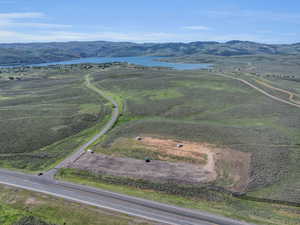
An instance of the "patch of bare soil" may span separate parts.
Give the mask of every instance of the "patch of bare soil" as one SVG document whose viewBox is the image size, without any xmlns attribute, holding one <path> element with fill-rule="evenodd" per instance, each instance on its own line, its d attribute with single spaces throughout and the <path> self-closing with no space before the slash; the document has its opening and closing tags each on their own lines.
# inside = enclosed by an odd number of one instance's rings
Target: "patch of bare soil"
<svg viewBox="0 0 300 225">
<path fill-rule="evenodd" d="M 43 203 L 43 202 L 39 200 L 34 197 L 28 197 L 25 202 L 26 205 L 37 205 Z"/>
<path fill-rule="evenodd" d="M 203 184 L 211 182 L 217 182 L 217 184 L 229 190 L 242 192 L 246 189 L 249 179 L 251 154 L 238 151 L 228 148 L 217 147 L 211 144 L 194 142 L 182 141 L 149 137 L 143 137 L 137 140 L 121 138 L 115 141 L 112 145 L 118 145 L 122 142 L 122 145 L 142 146 L 152 151 L 157 151 L 169 155 L 193 158 L 203 163 L 170 162 L 166 161 L 168 159 L 161 158 L 161 160 L 154 160 L 147 164 L 144 160 L 140 160 L 129 158 L 124 158 L 99 154 L 91 154 L 87 153 L 82 156 L 76 161 L 66 167 L 87 170 L 96 173 L 101 173 L 116 176 L 125 176 L 133 178 L 142 179 L 161 182 L 174 181 L 180 184 Z"/>
<path fill-rule="evenodd" d="M 190 157 L 198 159 L 204 159 L 206 162 L 202 169 L 210 172 L 210 181 L 216 180 L 220 180 L 219 184 L 225 187 L 230 190 L 240 192 L 245 190 L 249 181 L 249 174 L 250 168 L 251 154 L 242 152 L 228 148 L 221 148 L 211 144 L 207 143 L 180 141 L 169 139 L 161 139 L 149 137 L 144 137 L 139 141 L 146 146 L 150 147 L 154 150 L 162 152 L 171 155 Z M 179 144 L 182 147 L 178 147 Z"/>
<path fill-rule="evenodd" d="M 149 137 L 145 137 L 140 140 L 141 143 L 147 147 L 150 147 L 152 150 L 164 153 L 168 155 L 171 155 L 183 157 L 188 157 L 192 158 L 197 159 L 205 164 L 210 164 L 207 161 L 209 157 L 207 156 L 211 153 L 205 148 L 207 148 L 204 144 L 188 142 L 180 142 L 175 140 L 167 139 L 161 139 Z"/>
<path fill-rule="evenodd" d="M 242 152 L 228 148 L 218 149 L 218 153 L 214 154 L 215 168 L 218 174 L 218 180 L 224 180 L 225 182 L 221 185 L 229 190 L 234 191 L 241 192 L 245 191 L 250 181 L 250 171 L 251 153 Z"/>
<path fill-rule="evenodd" d="M 130 158 L 123 158 L 111 156 L 100 154 L 90 154 L 86 153 L 79 159 L 75 162 L 66 166 L 70 168 L 75 168 L 83 170 L 87 170 L 94 173 L 98 173 L 107 174 L 115 176 L 124 176 L 139 179 L 150 180 L 156 182 L 164 183 L 168 181 L 175 182 L 179 184 L 202 184 L 211 181 L 211 173 L 203 168 L 202 166 L 198 166 L 194 164 L 182 163 L 174 163 L 163 161 L 157 160 L 153 160 L 148 163 L 143 160 L 139 160 Z"/>
</svg>

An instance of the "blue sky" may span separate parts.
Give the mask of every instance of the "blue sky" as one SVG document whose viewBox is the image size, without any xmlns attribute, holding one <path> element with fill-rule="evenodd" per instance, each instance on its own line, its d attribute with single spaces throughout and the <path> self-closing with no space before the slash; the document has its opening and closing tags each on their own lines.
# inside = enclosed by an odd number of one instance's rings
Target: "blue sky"
<svg viewBox="0 0 300 225">
<path fill-rule="evenodd" d="M 169 42 L 212 41 L 245 40 L 268 43 L 291 43 L 300 42 L 300 0 L 294 0 L 220 0 L 110 0 L 106 1 L 94 0 L 0 0 L 0 42 L 28 42 L 105 40 L 110 41 L 155 42 Z"/>
</svg>

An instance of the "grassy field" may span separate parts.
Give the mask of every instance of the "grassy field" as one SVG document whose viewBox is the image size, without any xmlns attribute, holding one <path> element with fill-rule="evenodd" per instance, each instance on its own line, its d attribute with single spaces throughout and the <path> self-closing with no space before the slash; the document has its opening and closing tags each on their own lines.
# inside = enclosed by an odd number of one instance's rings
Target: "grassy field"
<svg viewBox="0 0 300 225">
<path fill-rule="evenodd" d="M 138 158 L 149 156 L 150 152 L 138 151 L 132 151 L 123 145 L 112 144 L 120 137 L 135 137 L 141 135 L 150 135 L 154 136 L 211 143 L 219 146 L 230 147 L 236 150 L 252 153 L 251 168 L 251 180 L 248 186 L 248 192 L 254 195 L 262 188 L 267 191 L 259 196 L 277 199 L 300 202 L 299 184 L 300 176 L 298 162 L 300 158 L 300 135 L 299 109 L 272 100 L 238 81 L 214 75 L 214 72 L 202 71 L 188 71 L 123 69 L 117 68 L 109 71 L 92 73 L 97 85 L 110 91 L 123 98 L 126 109 L 118 124 L 112 132 L 94 145 L 94 149 L 100 153 L 109 154 L 115 154 L 119 156 Z M 277 187 L 276 194 L 267 189 Z"/>
<path fill-rule="evenodd" d="M 45 169 L 65 157 L 77 148 L 81 144 L 85 142 L 95 131 L 99 130 L 110 114 L 111 108 L 107 102 L 87 87 L 85 83 L 85 75 L 79 67 L 71 68 L 48 67 L 50 68 L 31 68 L 24 71 L 13 71 L 17 69 L 7 70 L 1 73 L 0 84 L 0 125 L 2 129 L 0 131 L 0 166 L 5 167 L 9 167 L 33 171 Z M 8 80 L 12 76 L 15 80 Z"/>
<path fill-rule="evenodd" d="M 57 68 L 38 68 L 23 72 L 7 70 L 1 73 L 0 88 L 0 110 L 1 118 L 0 125 L 8 128 L 2 131 L 0 162 L 1 166 L 30 170 L 47 169 L 69 154 L 101 128 L 110 115 L 111 107 L 95 93 L 89 90 L 84 83 L 84 76 L 89 74 L 94 85 L 117 100 L 122 109 L 122 114 L 114 128 L 91 146 L 96 152 L 115 156 L 142 159 L 149 156 L 154 159 L 166 157 L 141 147 L 119 142 L 120 138 L 133 138 L 137 136 L 147 136 L 197 142 L 209 143 L 221 148 L 229 148 L 251 154 L 250 177 L 246 192 L 251 196 L 300 203 L 300 170 L 299 166 L 300 154 L 300 109 L 277 102 L 238 81 L 216 75 L 215 71 L 178 71 L 169 69 L 137 67 L 119 64 L 111 66 L 92 65 L 89 70 L 82 66 L 65 66 Z M 207 189 L 202 193 L 209 193 L 210 199 L 199 198 L 197 208 L 263 224 L 298 224 L 299 208 L 245 201 L 224 196 Z M 157 200 L 161 198 L 167 202 L 189 207 L 196 204 L 189 190 L 181 195 L 176 196 L 168 192 L 153 194 L 157 184 L 152 184 L 142 181 L 143 185 L 147 183 L 145 191 L 124 185 L 127 182 L 136 186 L 136 182 L 120 180 L 114 177 L 104 180 L 92 174 L 85 174 L 85 180 L 79 172 L 65 170 L 62 178 L 74 181 L 87 183 L 101 187 Z M 267 79 L 271 84 L 280 88 L 292 88 L 294 92 L 299 93 L 297 82 L 276 77 L 269 77 L 265 75 L 260 79 Z M 235 75 L 245 79 L 253 79 L 249 71 L 241 71 Z M 224 177 L 214 183 L 225 188 L 230 181 Z M 189 158 L 173 158 L 168 156 L 168 160 L 191 162 Z M 20 76 L 24 73 L 24 80 L 7 80 L 12 76 Z M 168 186 L 159 188 L 166 191 Z M 117 180 L 117 185 L 109 182 Z"/>
<path fill-rule="evenodd" d="M 132 225 L 137 224 L 142 225 L 158 224 L 156 223 L 148 222 L 142 219 L 136 218 L 121 214 L 101 209 L 63 200 L 43 194 L 31 192 L 6 186 L 0 185 L 0 225 L 37 225 L 35 224 L 43 225 L 85 225 Z"/>
<path fill-rule="evenodd" d="M 299 61 L 300 57 L 299 55 L 270 55 L 266 54 L 256 55 L 255 54 L 251 55 L 229 56 L 214 56 L 202 54 L 197 54 L 197 55 L 167 58 L 161 59 L 165 61 L 175 62 L 198 63 L 209 63 L 214 64 L 214 68 L 223 71 L 233 71 L 237 71 L 249 73 L 258 74 L 270 77 L 276 77 L 293 76 L 297 79 L 293 79 L 299 82 L 300 75 L 299 71 L 300 67 Z"/>
</svg>

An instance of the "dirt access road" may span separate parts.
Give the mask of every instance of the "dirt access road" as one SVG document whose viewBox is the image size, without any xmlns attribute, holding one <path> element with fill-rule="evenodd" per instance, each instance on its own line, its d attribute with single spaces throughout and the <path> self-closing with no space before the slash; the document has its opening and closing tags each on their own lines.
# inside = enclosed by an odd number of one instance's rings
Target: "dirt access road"
<svg viewBox="0 0 300 225">
<path fill-rule="evenodd" d="M 261 93 L 274 100 L 290 105 L 295 107 L 300 108 L 300 105 L 295 103 L 290 102 L 286 100 L 280 98 L 272 95 L 268 93 L 262 89 L 256 86 L 245 80 L 238 78 L 237 78 L 233 76 L 222 74 L 217 74 L 219 73 L 215 74 L 218 76 L 222 76 L 223 77 L 232 79 L 237 80 L 255 89 Z"/>
<path fill-rule="evenodd" d="M 107 95 L 101 90 L 91 83 L 91 78 L 89 74 L 85 76 L 85 83 L 87 87 L 88 88 L 97 93 L 102 97 L 112 103 L 113 107 L 112 115 L 111 118 L 98 134 L 97 134 L 91 138 L 88 142 L 84 144 L 75 152 L 60 163 L 54 168 L 48 171 L 44 174 L 44 177 L 46 177 L 52 180 L 54 176 L 58 169 L 59 169 L 72 162 L 76 161 L 85 152 L 86 148 L 109 131 L 114 125 L 117 121 L 120 115 L 120 111 L 118 103 L 110 96 Z"/>
<path fill-rule="evenodd" d="M 265 82 L 258 80 L 254 80 L 258 83 L 268 88 L 284 93 L 288 95 L 289 97 L 289 101 L 290 101 L 299 105 L 300 105 L 300 101 L 298 101 L 294 100 L 294 99 L 296 95 L 296 94 L 286 90 L 279 88 L 273 86 Z"/>
</svg>

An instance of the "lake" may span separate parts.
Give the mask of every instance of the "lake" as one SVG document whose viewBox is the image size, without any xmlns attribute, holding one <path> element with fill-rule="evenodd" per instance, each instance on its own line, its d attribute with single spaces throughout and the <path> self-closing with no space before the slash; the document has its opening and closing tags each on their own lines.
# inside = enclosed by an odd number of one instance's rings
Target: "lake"
<svg viewBox="0 0 300 225">
<path fill-rule="evenodd" d="M 211 68 L 212 64 L 199 64 L 179 63 L 175 63 L 156 61 L 158 60 L 162 58 L 163 57 L 149 56 L 140 56 L 138 57 L 99 57 L 83 58 L 72 60 L 57 62 L 45 63 L 39 64 L 21 65 L 24 66 L 38 66 L 59 65 L 79 64 L 82 63 L 100 63 L 121 62 L 126 62 L 131 64 L 135 64 L 145 66 L 171 67 L 171 68 L 179 70 L 187 70 L 202 69 L 206 69 Z M 1 67 L 5 69 L 6 66 Z"/>
</svg>

